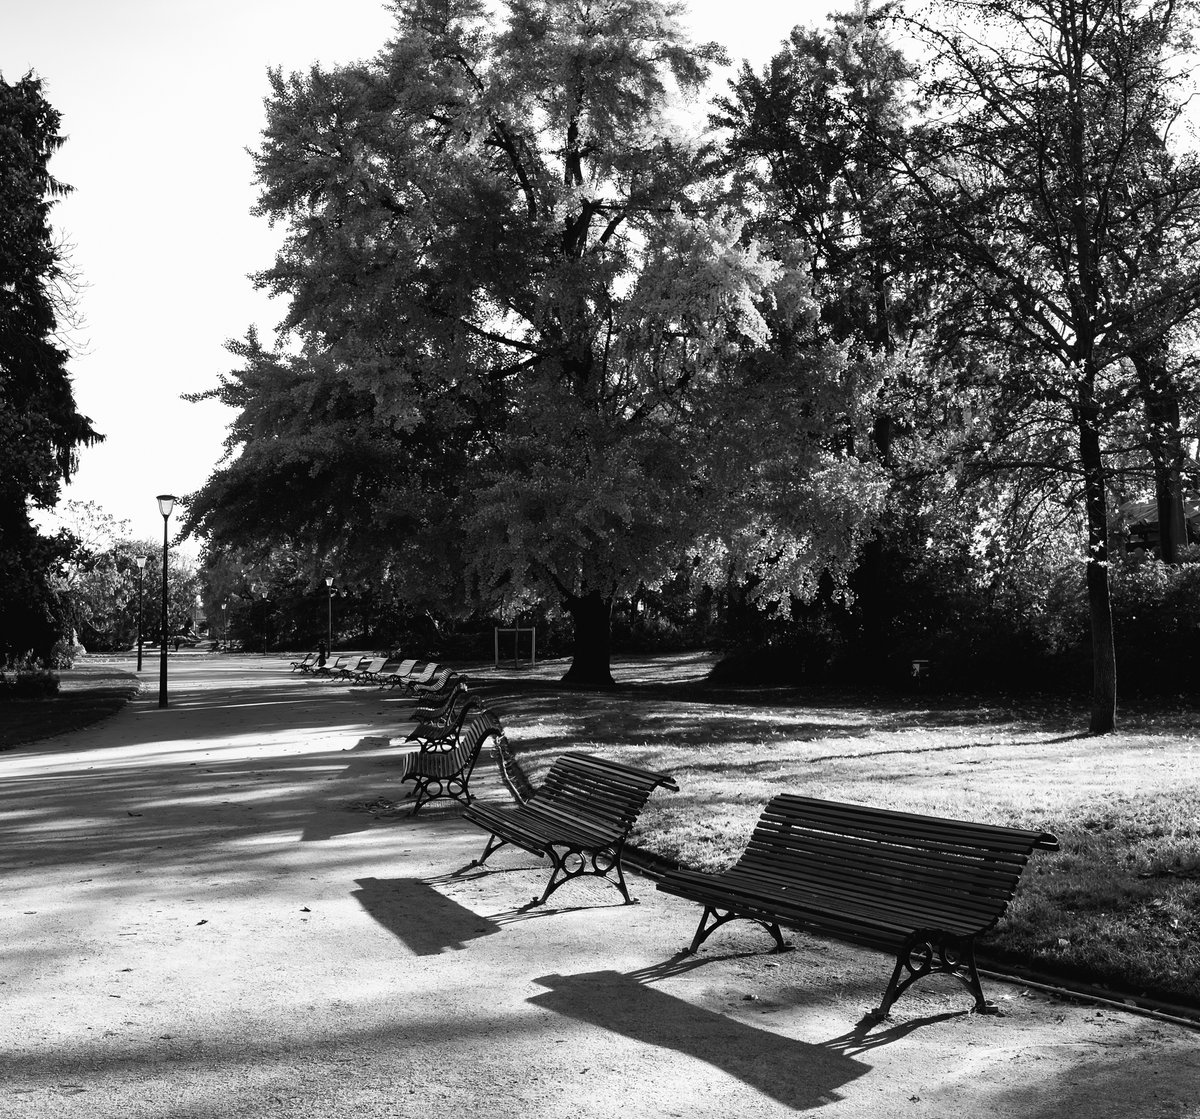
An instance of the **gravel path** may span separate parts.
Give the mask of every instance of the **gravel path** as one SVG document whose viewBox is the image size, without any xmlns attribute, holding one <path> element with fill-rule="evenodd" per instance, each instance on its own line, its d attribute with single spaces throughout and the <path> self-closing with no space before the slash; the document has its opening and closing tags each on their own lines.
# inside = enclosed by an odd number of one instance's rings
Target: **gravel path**
<svg viewBox="0 0 1200 1119">
<path fill-rule="evenodd" d="M 172 706 L 159 710 L 155 680 L 119 715 L 86 730 L 0 754 L 1 985 L 4 1014 L 0 1115 L 41 1119 L 443 1116 L 600 1117 L 664 1115 L 767 1119 L 811 1110 L 832 1117 L 1200 1117 L 1200 1033 L 1186 1028 L 1052 998 L 1015 986 L 988 984 L 1006 1012 L 997 1019 L 964 1013 L 971 1000 L 959 986 L 931 980 L 903 998 L 888 1021 L 862 1034 L 855 1025 L 885 985 L 890 963 L 880 954 L 805 935 L 788 956 L 765 954 L 766 937 L 749 926 L 726 929 L 698 961 L 679 958 L 699 914 L 632 875 L 640 906 L 624 907 L 612 888 L 580 882 L 557 892 L 551 909 L 522 911 L 546 878 L 541 864 L 519 852 L 495 855 L 490 872 L 462 871 L 482 847 L 483 835 L 463 824 L 456 809 L 431 809 L 415 820 L 369 807 L 399 792 L 388 774 L 405 707 L 377 692 L 292 677 L 276 658 L 172 658 Z M 505 796 L 492 760 L 484 756 L 477 793 L 491 799 Z M 520 713 L 505 718 L 519 739 Z"/>
</svg>

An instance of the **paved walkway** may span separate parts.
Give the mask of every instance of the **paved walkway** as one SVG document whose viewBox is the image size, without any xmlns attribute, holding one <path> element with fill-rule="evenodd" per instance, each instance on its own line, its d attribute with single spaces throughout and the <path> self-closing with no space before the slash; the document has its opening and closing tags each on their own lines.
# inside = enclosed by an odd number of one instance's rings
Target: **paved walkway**
<svg viewBox="0 0 1200 1119">
<path fill-rule="evenodd" d="M 862 1035 L 853 1027 L 886 982 L 888 961 L 873 953 L 801 935 L 797 953 L 771 957 L 760 932 L 733 925 L 699 961 L 679 961 L 697 918 L 695 907 L 631 878 L 642 905 L 625 908 L 610 888 L 577 883 L 555 895 L 556 909 L 520 911 L 544 881 L 545 870 L 522 853 L 495 855 L 495 871 L 451 876 L 480 852 L 483 837 L 449 808 L 417 817 L 373 814 L 365 805 L 394 793 L 384 736 L 397 730 L 404 707 L 376 692 L 293 677 L 276 659 L 206 659 L 172 657 L 172 705 L 158 710 L 155 673 L 145 672 L 146 691 L 118 716 L 87 731 L 0 754 L 0 938 L 3 1021 L 0 1116 L 70 1119 L 436 1116 L 603 1117 L 657 1115 L 769 1118 L 810 1111 L 833 1117 L 1199 1116 L 1200 1035 L 1189 1029 L 992 985 L 1007 1013 L 999 1019 L 968 1015 L 962 988 L 934 983 L 901 1001 L 891 1020 Z M 492 760 L 484 758 L 478 792 L 504 797 Z M 520 716 L 507 718 L 519 742 Z"/>
</svg>

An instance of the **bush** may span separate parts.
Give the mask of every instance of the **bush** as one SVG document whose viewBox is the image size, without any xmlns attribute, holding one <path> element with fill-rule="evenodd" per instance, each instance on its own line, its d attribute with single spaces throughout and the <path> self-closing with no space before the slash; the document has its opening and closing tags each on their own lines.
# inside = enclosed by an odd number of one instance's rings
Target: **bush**
<svg viewBox="0 0 1200 1119">
<path fill-rule="evenodd" d="M 58 694 L 60 683 L 57 674 L 41 669 L 25 669 L 0 671 L 0 697 L 12 700 L 23 700 L 52 698 Z"/>
<path fill-rule="evenodd" d="M 1154 558 L 1136 554 L 1115 561 L 1112 570 L 1112 595 L 1118 666 L 1118 685 L 1121 690 L 1147 693 L 1190 692 L 1195 688 L 1197 665 L 1196 645 L 1200 635 L 1200 562 L 1171 567 Z"/>
</svg>

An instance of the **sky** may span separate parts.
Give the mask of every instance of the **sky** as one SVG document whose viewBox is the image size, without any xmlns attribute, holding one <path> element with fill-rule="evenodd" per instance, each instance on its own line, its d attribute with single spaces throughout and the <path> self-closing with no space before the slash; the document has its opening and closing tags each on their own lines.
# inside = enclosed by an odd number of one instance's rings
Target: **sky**
<svg viewBox="0 0 1200 1119">
<path fill-rule="evenodd" d="M 250 213 L 256 197 L 248 148 L 255 148 L 262 128 L 267 67 L 280 66 L 287 72 L 371 57 L 393 30 L 392 14 L 381 0 L 0 0 L 0 76 L 13 83 L 31 69 L 44 80 L 44 94 L 60 113 L 67 142 L 51 163 L 52 174 L 75 190 L 54 207 L 53 224 L 70 246 L 70 259 L 84 284 L 79 297 L 83 325 L 68 336 L 75 353 L 70 364 L 77 406 L 107 438 L 103 444 L 81 450 L 79 468 L 62 499 L 93 502 L 126 525 L 134 537 L 156 539 L 163 529 L 154 495 L 169 492 L 181 497 L 198 489 L 221 461 L 230 411 L 217 402 L 188 403 L 181 395 L 210 389 L 235 363 L 223 346 L 253 324 L 269 339 L 285 308 L 255 290 L 247 275 L 271 264 L 280 233 Z M 687 18 L 694 41 L 718 40 L 734 58 L 762 67 L 796 24 L 822 24 L 828 11 L 852 7 L 836 0 L 689 0 Z"/>
</svg>

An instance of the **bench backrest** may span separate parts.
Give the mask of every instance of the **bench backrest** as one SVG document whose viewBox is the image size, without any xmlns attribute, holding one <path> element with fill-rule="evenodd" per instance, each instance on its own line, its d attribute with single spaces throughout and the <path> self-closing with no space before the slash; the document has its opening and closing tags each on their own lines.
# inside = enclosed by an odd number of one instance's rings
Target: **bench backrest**
<svg viewBox="0 0 1200 1119">
<path fill-rule="evenodd" d="M 570 821 L 581 818 L 608 826 L 623 834 L 633 824 L 652 791 L 660 785 L 677 791 L 678 787 L 671 776 L 626 765 L 588 754 L 569 753 L 557 758 L 542 784 L 527 801 L 529 808 Z"/>
<path fill-rule="evenodd" d="M 421 704 L 415 708 L 413 717 L 425 721 L 434 721 L 453 720 L 461 705 L 469 699 L 468 679 L 464 676 L 459 676 L 450 688 L 439 693 L 431 693 L 424 698 Z"/>
<path fill-rule="evenodd" d="M 1057 840 L 1050 833 L 928 816 L 782 793 L 769 801 L 736 868 L 769 877 L 776 882 L 818 885 L 824 891 L 871 897 L 877 901 L 911 902 L 925 909 L 944 906 L 953 912 L 976 917 L 982 927 L 990 927 L 1001 917 L 1034 848 L 1057 850 Z"/>
<path fill-rule="evenodd" d="M 459 774 L 470 774 L 483 744 L 490 734 L 503 739 L 503 729 L 499 719 L 491 709 L 484 708 L 471 712 L 470 717 L 460 724 L 456 739 L 449 748 L 422 749 L 414 764 L 414 771 L 424 776 L 447 777 Z"/>
<path fill-rule="evenodd" d="M 420 684 L 423 689 L 431 693 L 435 693 L 442 689 L 449 681 L 455 670 L 444 668 L 439 670 L 427 680 L 417 680 L 413 683 Z"/>
<path fill-rule="evenodd" d="M 411 673 L 418 661 L 414 658 L 402 660 L 394 670 L 392 674 L 397 677 L 406 677 Z"/>
<path fill-rule="evenodd" d="M 436 662 L 428 662 L 410 672 L 407 678 L 407 684 L 424 684 L 429 682 L 438 670 L 439 666 Z"/>
<path fill-rule="evenodd" d="M 477 751 L 490 734 L 499 739 L 504 737 L 503 727 L 496 713 L 487 707 L 472 713 L 469 719 L 460 724 L 458 736 L 460 748 L 469 753 Z"/>
</svg>

